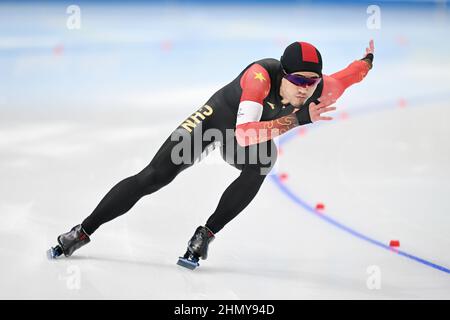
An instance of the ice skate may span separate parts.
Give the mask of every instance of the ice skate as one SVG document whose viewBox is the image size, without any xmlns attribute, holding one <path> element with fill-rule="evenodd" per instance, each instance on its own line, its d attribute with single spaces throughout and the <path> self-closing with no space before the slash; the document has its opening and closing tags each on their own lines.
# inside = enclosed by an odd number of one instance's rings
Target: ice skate
<svg viewBox="0 0 450 320">
<path fill-rule="evenodd" d="M 208 253 L 208 248 L 209 244 L 213 241 L 215 237 L 211 230 L 204 226 L 199 226 L 196 230 L 194 234 L 188 243 L 188 247 L 186 252 L 183 257 L 179 257 L 177 264 L 192 270 L 199 266 L 199 259 L 206 260 Z"/>
<path fill-rule="evenodd" d="M 86 244 L 90 242 L 89 236 L 83 229 L 81 225 L 74 226 L 69 232 L 62 234 L 57 238 L 58 246 L 52 247 L 47 251 L 47 255 L 48 259 L 54 259 L 64 254 L 67 257 L 72 256 L 73 252 Z"/>
</svg>

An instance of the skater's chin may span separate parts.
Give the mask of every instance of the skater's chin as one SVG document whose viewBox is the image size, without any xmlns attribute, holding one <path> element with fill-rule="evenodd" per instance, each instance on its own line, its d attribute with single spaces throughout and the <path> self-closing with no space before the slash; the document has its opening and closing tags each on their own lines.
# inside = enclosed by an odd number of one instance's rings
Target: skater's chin
<svg viewBox="0 0 450 320">
<path fill-rule="evenodd" d="M 293 106 L 297 108 L 300 108 L 304 102 L 304 99 L 296 99 L 290 103 Z"/>
</svg>

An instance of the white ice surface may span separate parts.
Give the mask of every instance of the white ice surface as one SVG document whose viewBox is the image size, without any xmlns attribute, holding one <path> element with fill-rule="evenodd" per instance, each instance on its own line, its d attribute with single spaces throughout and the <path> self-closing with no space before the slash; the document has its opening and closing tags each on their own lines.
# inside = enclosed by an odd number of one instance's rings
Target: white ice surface
<svg viewBox="0 0 450 320">
<path fill-rule="evenodd" d="M 297 35 L 309 35 L 306 40 L 320 44 L 329 74 L 360 56 L 369 37 L 375 37 L 377 49 L 375 67 L 364 81 L 348 91 L 337 104 L 336 121 L 308 127 L 306 134 L 285 143 L 277 170 L 288 175 L 285 185 L 311 207 L 320 202 L 325 204 L 325 214 L 358 231 L 385 244 L 393 239 L 401 241 L 401 250 L 445 267 L 450 268 L 450 131 L 448 42 L 439 41 L 439 35 L 448 33 L 448 18 L 433 19 L 435 13 L 383 11 L 383 28 L 378 31 L 353 32 L 358 19 L 366 20 L 365 8 L 352 10 L 301 7 L 299 12 L 306 12 L 327 22 L 312 28 L 310 20 L 300 32 L 288 27 L 290 33 L 278 39 L 286 25 L 257 23 L 271 14 L 271 10 L 259 9 L 253 16 L 261 18 L 250 22 L 241 17 L 251 14 L 251 8 L 225 11 L 210 15 L 210 9 L 171 8 L 166 15 L 180 14 L 184 17 L 183 28 L 166 23 L 167 29 L 152 29 L 152 19 L 144 19 L 133 9 L 126 10 L 124 25 L 110 27 L 115 15 L 101 8 L 93 15 L 104 19 L 92 19 L 86 14 L 84 34 L 58 34 L 42 39 L 15 34 L 4 25 L 0 34 L 0 63 L 2 67 L 0 95 L 0 298 L 87 299 L 121 298 L 156 299 L 389 299 L 450 298 L 450 278 L 448 274 L 361 240 L 323 221 L 292 201 L 268 178 L 251 204 L 218 234 L 210 249 L 209 257 L 195 272 L 176 266 L 177 257 L 184 253 L 188 240 L 197 226 L 204 223 L 215 208 L 222 193 L 240 172 L 218 158 L 217 152 L 179 175 L 171 184 L 138 202 L 127 214 L 101 227 L 92 237 L 92 242 L 69 259 L 46 261 L 45 250 L 55 244 L 56 236 L 82 221 L 114 184 L 142 169 L 174 128 L 251 60 L 279 54 L 284 43 Z M 22 27 L 20 16 L 28 22 L 22 30 L 35 28 L 26 15 L 36 13 L 47 30 L 54 30 L 65 20 L 57 15 L 57 11 L 8 8 L 0 12 Z M 174 86 L 161 90 L 172 74 L 171 63 L 183 69 L 179 49 L 190 41 L 195 43 L 182 52 L 191 59 L 204 61 L 193 76 L 181 69 L 189 78 L 181 87 Z M 146 30 L 151 29 L 158 42 L 167 38 L 174 40 L 173 56 L 142 58 L 148 54 Z M 379 268 L 381 288 L 371 291 L 367 285 L 371 265 Z M 62 58 L 42 53 L 42 46 L 51 48 L 61 42 L 67 44 Z M 230 57 L 228 64 L 218 67 L 211 62 L 215 49 Z M 236 20 L 248 28 L 244 35 L 231 28 Z M 197 31 L 213 21 L 214 29 L 201 34 Z M 270 31 L 270 40 L 261 37 L 263 27 Z M 333 14 L 341 15 L 342 23 L 334 25 Z M 167 62 L 159 69 L 152 64 L 163 59 Z M 100 45 L 116 41 L 119 47 L 105 47 Z M 340 111 L 348 112 L 349 118 L 341 121 Z M 139 21 L 146 21 L 148 29 L 139 28 Z M 405 99 L 406 107 L 399 107 L 398 99 Z M 288 14 L 289 8 L 281 8 L 279 14 Z M 102 49 L 92 50 L 92 43 L 99 44 Z"/>
<path fill-rule="evenodd" d="M 175 263 L 196 226 L 203 223 L 214 209 L 224 189 L 237 176 L 238 171 L 220 160 L 215 153 L 182 173 L 168 186 L 138 202 L 127 214 L 100 228 L 92 237 L 92 242 L 69 259 L 50 262 L 45 259 L 44 250 L 55 243 L 55 237 L 80 221 L 115 183 L 143 167 L 171 128 L 162 124 L 158 133 L 134 127 L 100 128 L 84 125 L 82 134 L 76 127 L 41 123 L 42 130 L 35 126 L 36 139 L 25 131 L 15 133 L 22 138 L 22 154 L 3 161 L 1 175 L 8 183 L 3 183 L 1 193 L 9 199 L 1 204 L 2 219 L 0 238 L 2 298 L 110 298 L 239 299 L 356 298 L 448 298 L 450 293 L 449 275 L 356 238 L 324 222 L 290 201 L 269 177 L 250 206 L 221 231 L 211 246 L 209 259 L 193 272 L 179 267 Z M 308 132 L 284 144 L 278 170 L 289 174 L 285 184 L 312 207 L 317 201 L 326 204 L 325 213 L 353 228 L 387 244 L 391 238 L 400 240 L 402 250 L 444 266 L 450 266 L 449 245 L 449 151 L 450 127 L 443 121 L 424 121 L 419 126 L 411 124 L 421 118 L 444 118 L 450 114 L 444 102 L 423 107 L 398 109 L 337 121 Z M 377 265 L 381 272 L 381 289 L 369 291 L 367 267 Z M 105 139 L 116 130 L 117 141 Z M 54 149 L 66 150 L 55 157 Z"/>
</svg>

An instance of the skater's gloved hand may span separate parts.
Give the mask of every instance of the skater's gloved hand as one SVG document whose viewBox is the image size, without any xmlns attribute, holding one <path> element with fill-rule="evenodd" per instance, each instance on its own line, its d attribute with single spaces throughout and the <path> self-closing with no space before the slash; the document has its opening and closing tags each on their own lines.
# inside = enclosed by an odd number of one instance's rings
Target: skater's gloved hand
<svg viewBox="0 0 450 320">
<path fill-rule="evenodd" d="M 361 59 L 359 60 L 365 61 L 369 66 L 369 70 L 372 69 L 373 65 L 374 53 L 374 41 L 371 39 L 369 43 L 369 47 L 366 48 L 366 55 Z"/>
<path fill-rule="evenodd" d="M 336 107 L 329 107 L 330 105 L 335 103 L 337 101 L 334 99 L 327 99 L 322 101 L 321 98 L 318 98 L 319 102 L 318 104 L 311 102 L 308 107 L 303 105 L 300 109 L 296 108 L 295 113 L 299 124 L 297 125 L 302 125 L 315 122 L 321 120 L 331 120 L 334 118 L 327 116 L 322 116 L 323 113 L 336 110 Z"/>
</svg>

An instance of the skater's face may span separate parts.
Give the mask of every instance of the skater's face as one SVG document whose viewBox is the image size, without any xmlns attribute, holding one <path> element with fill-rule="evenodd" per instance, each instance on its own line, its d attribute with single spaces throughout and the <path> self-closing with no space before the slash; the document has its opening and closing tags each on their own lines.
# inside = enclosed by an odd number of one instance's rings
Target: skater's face
<svg viewBox="0 0 450 320">
<path fill-rule="evenodd" d="M 300 107 L 313 93 L 317 87 L 319 82 L 313 85 L 309 86 L 298 86 L 292 83 L 283 77 L 280 88 L 280 94 L 283 98 L 283 103 L 285 104 L 289 103 L 296 107 Z M 291 74 L 301 75 L 301 76 L 309 78 L 316 78 L 320 76 L 314 72 L 305 71 L 300 72 L 295 72 Z"/>
</svg>

